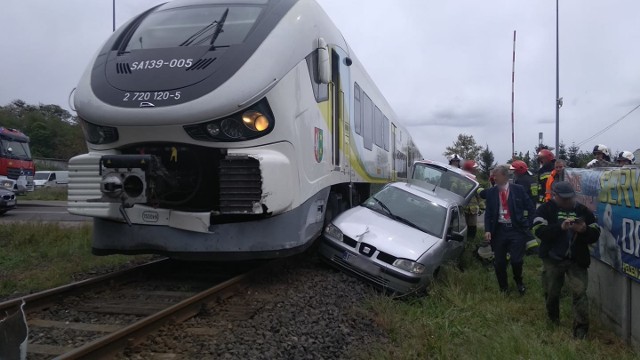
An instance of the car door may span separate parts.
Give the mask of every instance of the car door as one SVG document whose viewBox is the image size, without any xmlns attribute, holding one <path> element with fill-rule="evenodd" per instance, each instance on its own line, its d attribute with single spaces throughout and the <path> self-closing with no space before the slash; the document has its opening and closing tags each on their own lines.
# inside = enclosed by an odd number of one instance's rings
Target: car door
<svg viewBox="0 0 640 360">
<path fill-rule="evenodd" d="M 449 237 L 452 235 L 460 235 L 464 238 L 466 227 L 466 223 L 460 208 L 457 206 L 452 206 L 449 210 L 450 214 L 449 219 L 449 223 L 447 229 L 447 261 L 455 260 L 459 258 L 464 249 L 464 241 L 452 239 Z"/>
</svg>

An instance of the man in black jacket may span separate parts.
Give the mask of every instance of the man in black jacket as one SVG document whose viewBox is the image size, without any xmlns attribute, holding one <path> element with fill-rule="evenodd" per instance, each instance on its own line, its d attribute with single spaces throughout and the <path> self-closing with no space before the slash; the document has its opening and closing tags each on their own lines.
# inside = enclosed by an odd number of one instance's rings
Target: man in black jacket
<svg viewBox="0 0 640 360">
<path fill-rule="evenodd" d="M 566 275 L 572 292 L 574 317 L 573 328 L 573 333 L 576 338 L 585 338 L 589 328 L 588 299 L 586 293 L 588 282 L 588 268 L 590 264 L 590 258 L 589 245 L 594 243 L 599 239 L 600 229 L 592 212 L 585 206 L 575 201 L 575 191 L 569 182 L 561 181 L 553 184 L 552 192 L 553 196 L 552 200 L 543 204 L 537 209 L 533 226 L 534 233 L 541 240 L 539 255 L 543 261 L 543 276 L 542 280 L 545 293 L 546 307 L 549 319 L 555 324 L 559 324 L 559 299 Z"/>
<path fill-rule="evenodd" d="M 535 206 L 522 186 L 515 184 L 509 184 L 509 165 L 499 165 L 492 171 L 497 185 L 486 190 L 485 235 L 485 241 L 491 244 L 494 254 L 494 267 L 499 287 L 501 292 L 508 293 L 507 258 L 509 252 L 511 265 L 518 292 L 523 296 L 526 291 L 522 276 L 523 268 L 523 259 L 525 252 L 525 246 L 530 237 L 529 232 L 532 217 L 529 215 L 535 212 Z"/>
</svg>

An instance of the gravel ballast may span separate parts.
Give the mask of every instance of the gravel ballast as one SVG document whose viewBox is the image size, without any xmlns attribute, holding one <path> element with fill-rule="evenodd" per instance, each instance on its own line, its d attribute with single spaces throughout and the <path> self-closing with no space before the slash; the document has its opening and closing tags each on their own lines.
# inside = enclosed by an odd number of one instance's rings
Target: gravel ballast
<svg viewBox="0 0 640 360">
<path fill-rule="evenodd" d="M 183 323 L 164 327 L 141 343 L 126 350 L 120 358 L 135 359 L 164 358 L 187 359 L 354 359 L 363 350 L 388 341 L 382 331 L 377 328 L 370 311 L 366 307 L 366 299 L 379 294 L 361 281 L 330 268 L 314 257 L 307 257 L 287 264 L 271 273 L 255 280 L 252 286 L 221 303 L 210 306 L 195 317 Z"/>
</svg>

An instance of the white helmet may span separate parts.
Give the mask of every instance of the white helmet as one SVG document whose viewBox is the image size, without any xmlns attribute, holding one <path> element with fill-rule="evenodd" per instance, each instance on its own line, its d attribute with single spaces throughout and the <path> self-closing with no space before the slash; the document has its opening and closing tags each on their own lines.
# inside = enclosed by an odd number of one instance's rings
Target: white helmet
<svg viewBox="0 0 640 360">
<path fill-rule="evenodd" d="M 458 155 L 456 154 L 452 154 L 448 156 L 449 163 L 450 165 L 452 161 L 457 161 L 461 162 L 462 160 L 462 158 Z"/>
<path fill-rule="evenodd" d="M 607 146 L 606 146 L 602 144 L 597 144 L 594 148 L 592 153 L 595 155 L 595 153 L 600 152 L 607 157 L 611 156 L 610 155 L 610 152 Z"/>
<path fill-rule="evenodd" d="M 633 153 L 629 151 L 621 151 L 616 159 L 616 161 L 620 162 L 629 161 L 629 164 L 633 164 L 635 161 L 635 157 Z"/>
</svg>

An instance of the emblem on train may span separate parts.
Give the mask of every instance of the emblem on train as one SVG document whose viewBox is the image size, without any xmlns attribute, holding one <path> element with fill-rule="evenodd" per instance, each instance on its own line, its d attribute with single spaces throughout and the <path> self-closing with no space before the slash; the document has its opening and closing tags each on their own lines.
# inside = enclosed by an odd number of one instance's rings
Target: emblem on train
<svg viewBox="0 0 640 360">
<path fill-rule="evenodd" d="M 314 142 L 314 148 L 315 158 L 318 163 L 322 161 L 323 157 L 323 130 L 319 128 L 315 127 Z"/>
<path fill-rule="evenodd" d="M 142 219 L 146 222 L 154 222 L 152 223 L 158 222 L 159 218 L 159 214 L 157 212 L 151 211 L 144 211 L 142 215 Z"/>
</svg>

